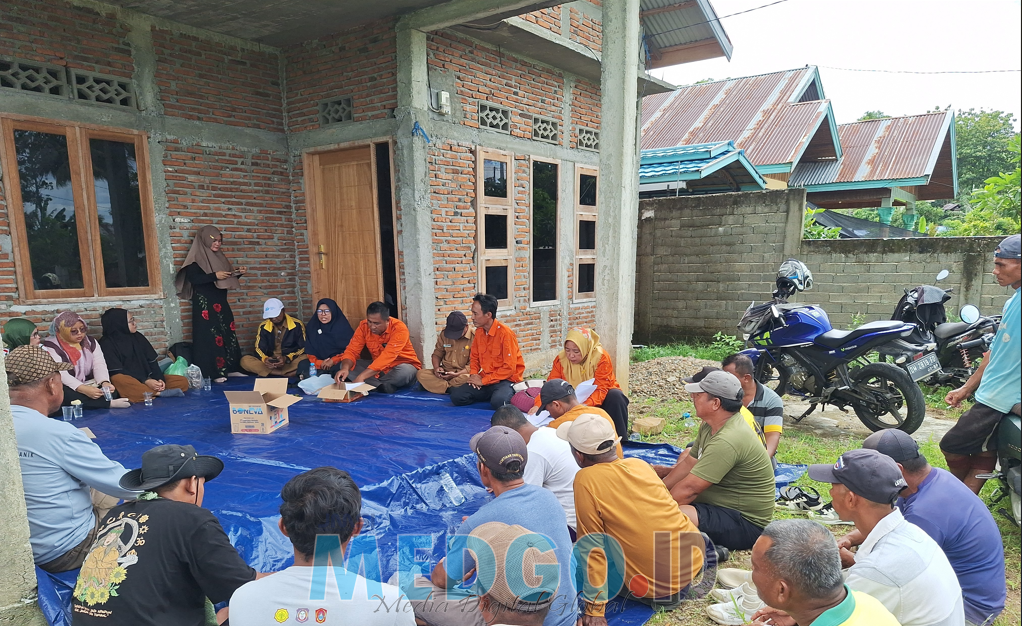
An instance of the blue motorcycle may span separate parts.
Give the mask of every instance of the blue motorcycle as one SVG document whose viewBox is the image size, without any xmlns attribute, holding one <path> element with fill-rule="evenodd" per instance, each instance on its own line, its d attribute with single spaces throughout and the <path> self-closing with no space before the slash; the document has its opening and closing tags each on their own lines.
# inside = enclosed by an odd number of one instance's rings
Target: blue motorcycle
<svg viewBox="0 0 1022 626">
<path fill-rule="evenodd" d="M 870 362 L 866 357 L 885 343 L 910 336 L 916 326 L 899 321 L 880 321 L 868 323 L 850 331 L 834 330 L 825 311 L 819 306 L 787 302 L 788 298 L 812 286 L 812 274 L 804 264 L 795 259 L 788 259 L 780 267 L 772 302 L 749 306 L 739 326 L 751 348 L 744 351 L 755 363 L 757 380 L 775 389 L 777 393 L 801 396 L 812 406 L 795 421 L 800 421 L 821 405 L 830 404 L 845 412 L 850 406 L 862 423 L 874 431 L 895 427 L 910 434 L 918 429 L 926 415 L 923 392 L 904 370 L 890 363 Z"/>
</svg>

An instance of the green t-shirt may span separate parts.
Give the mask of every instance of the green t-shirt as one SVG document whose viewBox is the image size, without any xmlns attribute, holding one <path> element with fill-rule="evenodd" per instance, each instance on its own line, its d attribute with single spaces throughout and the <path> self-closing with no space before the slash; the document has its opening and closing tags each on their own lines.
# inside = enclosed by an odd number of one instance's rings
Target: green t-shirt
<svg viewBox="0 0 1022 626">
<path fill-rule="evenodd" d="M 774 508 L 775 480 L 771 462 L 762 443 L 748 426 L 740 413 L 735 413 L 716 434 L 712 434 L 710 425 L 704 422 L 700 427 L 691 452 L 699 460 L 690 473 L 713 484 L 696 497 L 695 502 L 738 510 L 746 520 L 760 527 L 764 527 L 771 521 Z"/>
</svg>

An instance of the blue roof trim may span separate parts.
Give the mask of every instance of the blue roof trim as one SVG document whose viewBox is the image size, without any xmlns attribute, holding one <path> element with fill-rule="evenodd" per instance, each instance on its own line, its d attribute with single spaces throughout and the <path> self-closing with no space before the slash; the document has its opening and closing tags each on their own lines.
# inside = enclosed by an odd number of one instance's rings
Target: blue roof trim
<svg viewBox="0 0 1022 626">
<path fill-rule="evenodd" d="M 774 174 L 789 173 L 793 170 L 792 163 L 781 163 L 779 164 L 769 164 L 756 166 L 757 171 L 761 174 Z"/>
<path fill-rule="evenodd" d="M 736 150 L 733 141 L 686 145 L 667 148 L 648 149 L 642 151 L 640 164 L 675 163 L 681 161 L 687 161 L 702 160 L 714 158 L 721 154 Z"/>
<path fill-rule="evenodd" d="M 741 184 L 742 190 L 766 188 L 766 182 L 745 155 L 744 150 L 737 150 L 731 141 L 717 144 L 701 144 L 672 148 L 641 151 L 639 174 L 640 184 L 700 180 L 732 164 L 742 167 L 752 180 L 752 184 L 746 183 Z M 670 152 L 676 156 L 671 160 L 666 160 Z M 717 153 L 710 157 L 703 156 L 712 152 Z"/>
<path fill-rule="evenodd" d="M 886 187 L 900 187 L 924 185 L 928 184 L 929 175 L 921 177 L 897 179 L 878 180 L 856 181 L 832 183 L 805 186 L 806 192 L 842 191 L 856 189 Z"/>
</svg>

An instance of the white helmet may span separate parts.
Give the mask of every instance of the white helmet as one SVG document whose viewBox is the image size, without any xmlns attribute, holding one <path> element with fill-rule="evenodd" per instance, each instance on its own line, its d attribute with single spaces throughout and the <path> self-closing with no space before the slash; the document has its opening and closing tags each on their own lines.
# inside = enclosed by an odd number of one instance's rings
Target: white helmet
<svg viewBox="0 0 1022 626">
<path fill-rule="evenodd" d="M 790 257 L 781 264 L 777 274 L 777 283 L 779 288 L 785 284 L 789 284 L 794 287 L 795 291 L 800 292 L 813 287 L 813 277 L 811 272 L 805 264 L 798 260 Z"/>
</svg>

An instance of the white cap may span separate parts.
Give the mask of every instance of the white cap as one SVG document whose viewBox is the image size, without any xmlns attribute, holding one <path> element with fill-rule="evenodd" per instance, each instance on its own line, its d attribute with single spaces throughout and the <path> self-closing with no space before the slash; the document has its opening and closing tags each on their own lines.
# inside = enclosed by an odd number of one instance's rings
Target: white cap
<svg viewBox="0 0 1022 626">
<path fill-rule="evenodd" d="M 558 437 L 569 442 L 574 449 L 584 454 L 597 455 L 604 453 L 610 450 L 622 439 L 617 436 L 614 425 L 608 420 L 602 416 L 590 413 L 578 415 L 575 420 L 561 424 L 556 431 Z"/>
<path fill-rule="evenodd" d="M 264 303 L 263 314 L 263 319 L 270 319 L 278 316 L 284 308 L 283 302 L 276 298 L 270 298 Z"/>
</svg>

